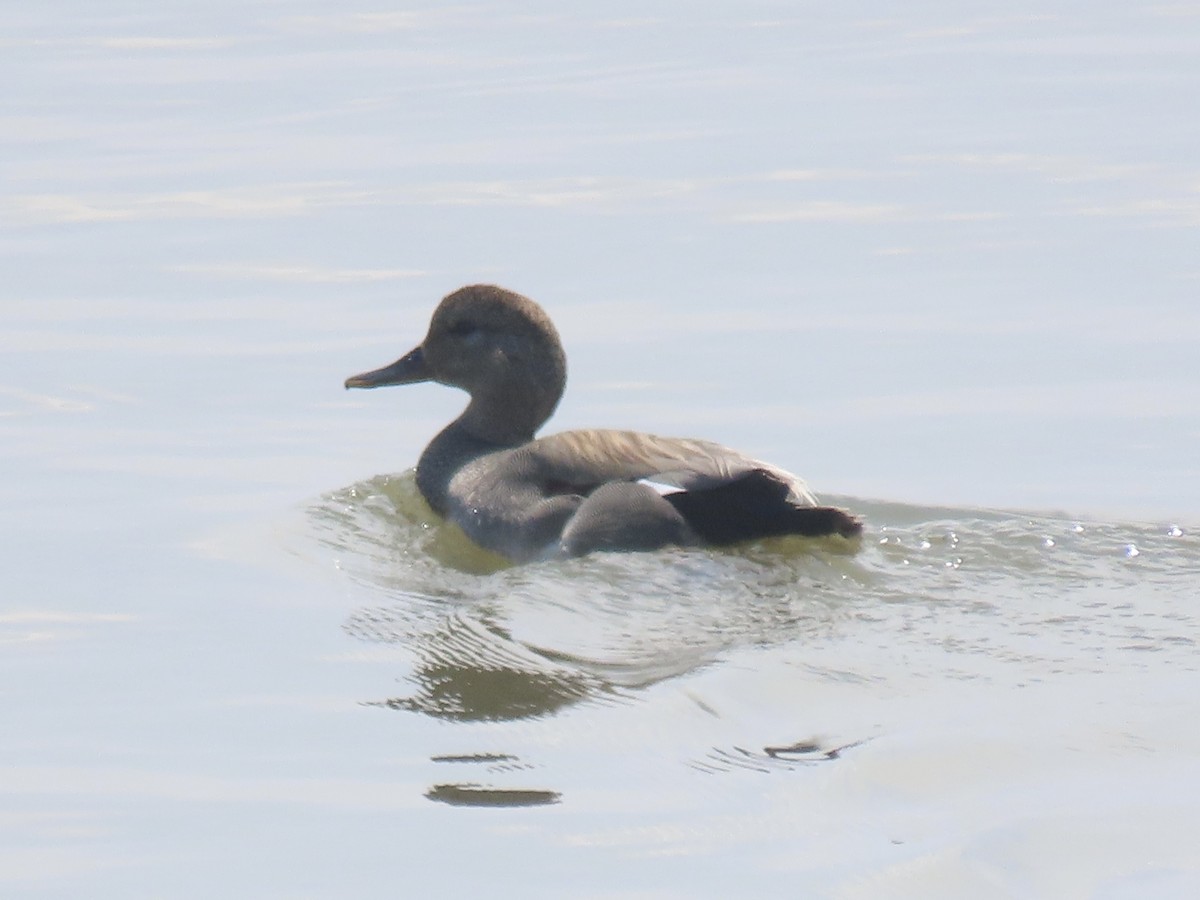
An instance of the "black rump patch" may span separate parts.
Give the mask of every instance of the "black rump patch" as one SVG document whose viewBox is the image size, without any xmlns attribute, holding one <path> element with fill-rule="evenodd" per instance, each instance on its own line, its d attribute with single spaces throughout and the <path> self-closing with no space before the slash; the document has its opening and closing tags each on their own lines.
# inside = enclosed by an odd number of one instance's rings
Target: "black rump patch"
<svg viewBox="0 0 1200 900">
<path fill-rule="evenodd" d="M 862 522 L 845 511 L 834 507 L 815 507 L 798 505 L 790 499 L 788 485 L 766 470 L 754 468 L 735 480 L 713 488 L 665 494 L 664 499 L 671 503 L 694 531 L 709 544 L 725 545 L 772 536 L 795 535 L 814 537 L 838 534 L 848 539 L 862 533 Z"/>
</svg>

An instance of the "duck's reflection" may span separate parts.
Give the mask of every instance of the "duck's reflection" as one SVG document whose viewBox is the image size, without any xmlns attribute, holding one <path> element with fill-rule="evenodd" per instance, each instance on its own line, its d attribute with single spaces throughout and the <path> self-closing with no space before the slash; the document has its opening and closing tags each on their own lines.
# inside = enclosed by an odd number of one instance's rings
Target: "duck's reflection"
<svg viewBox="0 0 1200 900">
<path fill-rule="evenodd" d="M 445 629 L 426 636 L 420 648 L 421 660 L 409 678 L 417 686 L 413 694 L 377 702 L 385 706 L 458 721 L 489 721 L 536 718 L 554 713 L 608 688 L 599 680 L 537 658 L 498 630 L 481 623 L 466 624 L 460 619 L 452 619 L 445 623 Z M 492 639 L 486 643 L 480 641 L 480 629 Z"/>
<path fill-rule="evenodd" d="M 554 791 L 530 789 L 526 790 L 490 788 L 474 784 L 437 784 L 424 794 L 428 799 L 454 806 L 493 807 L 520 807 L 552 805 L 561 801 L 561 794 Z"/>
<path fill-rule="evenodd" d="M 550 715 L 590 697 L 613 692 L 613 687 L 602 679 L 552 661 L 511 638 L 502 627 L 483 619 L 460 614 L 446 617 L 437 629 L 420 634 L 414 646 L 419 660 L 407 679 L 416 689 L 408 695 L 373 701 L 374 705 L 423 713 L 435 718 L 466 722 L 517 720 Z"/>
<path fill-rule="evenodd" d="M 312 516 L 318 539 L 335 552 L 338 569 L 388 599 L 379 605 L 359 608 L 345 622 L 346 633 L 359 641 L 394 646 L 408 663 L 401 690 L 365 701 L 380 708 L 410 712 L 465 727 L 448 732 L 456 741 L 503 740 L 508 730 L 489 726 L 557 717 L 581 705 L 635 702 L 652 686 L 703 669 L 732 648 L 822 634 L 839 613 L 837 601 L 858 573 L 844 557 L 785 547 L 753 546 L 736 555 L 690 549 L 654 554 L 599 554 L 584 559 L 511 568 L 469 556 L 470 543 L 459 532 L 438 522 L 419 499 L 410 472 L 402 476 L 377 478 L 324 498 Z M 494 746 L 447 747 L 462 766 L 463 778 L 446 778 L 446 756 L 433 759 L 440 771 L 425 795 L 433 801 L 458 805 L 542 805 L 559 801 L 559 792 L 528 780 L 538 766 Z"/>
<path fill-rule="evenodd" d="M 407 679 L 414 689 L 405 695 L 370 701 L 371 705 L 420 713 L 439 719 L 468 723 L 509 721 L 550 716 L 589 698 L 612 693 L 613 688 L 603 680 L 548 659 L 512 639 L 503 628 L 485 619 L 460 613 L 445 617 L 437 627 L 403 639 L 417 653 L 418 661 Z M 439 781 L 424 792 L 428 800 L 454 806 L 497 807 L 544 806 L 559 803 L 562 797 L 559 791 L 527 784 L 511 786 L 488 783 L 493 776 L 508 781 L 516 770 L 528 777 L 531 767 L 509 753 L 467 753 L 432 757 L 434 763 L 469 767 L 470 773 L 464 781 Z M 368 617 L 377 624 L 381 620 L 377 612 Z M 361 620 L 354 630 L 363 636 Z"/>
</svg>

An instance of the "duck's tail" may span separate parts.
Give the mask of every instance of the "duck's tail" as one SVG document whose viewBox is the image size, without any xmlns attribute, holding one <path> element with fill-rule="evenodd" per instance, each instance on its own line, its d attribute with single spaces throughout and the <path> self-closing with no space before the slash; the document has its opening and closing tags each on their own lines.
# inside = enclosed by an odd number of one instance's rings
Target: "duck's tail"
<svg viewBox="0 0 1200 900">
<path fill-rule="evenodd" d="M 708 543 L 720 546 L 773 536 L 794 535 L 813 537 L 837 535 L 850 539 L 861 536 L 863 528 L 860 519 L 837 507 L 798 505 L 792 496 L 788 485 L 767 469 L 753 469 L 734 480 L 708 489 L 683 491 L 665 494 L 664 499 L 670 502 L 696 533 Z"/>
</svg>

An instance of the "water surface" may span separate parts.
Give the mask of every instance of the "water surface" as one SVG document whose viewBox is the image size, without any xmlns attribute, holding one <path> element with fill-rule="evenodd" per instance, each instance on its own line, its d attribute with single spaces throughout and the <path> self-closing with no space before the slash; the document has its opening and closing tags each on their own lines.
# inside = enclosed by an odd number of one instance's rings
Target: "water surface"
<svg viewBox="0 0 1200 900">
<path fill-rule="evenodd" d="M 1200 590 L 1200 380 L 1196 369 L 1200 7 L 1039 3 L 984 16 L 950 2 L 801 9 L 792 4 L 446 5 L 425 9 L 268 2 L 155 5 L 112 1 L 0 12 L 2 191 L 0 195 L 0 534 L 6 583 L 0 603 L 0 894 L 49 897 L 696 896 L 1193 896 L 1200 887 L 1196 597 Z M 561 327 L 572 367 L 568 393 L 550 428 L 627 427 L 715 439 L 802 473 L 821 496 L 854 508 L 869 524 L 861 552 L 795 541 L 499 568 L 427 514 L 407 473 L 427 439 L 461 407 L 463 397 L 437 385 L 346 395 L 341 380 L 410 349 L 440 296 L 471 281 L 495 281 L 541 300 Z"/>
</svg>

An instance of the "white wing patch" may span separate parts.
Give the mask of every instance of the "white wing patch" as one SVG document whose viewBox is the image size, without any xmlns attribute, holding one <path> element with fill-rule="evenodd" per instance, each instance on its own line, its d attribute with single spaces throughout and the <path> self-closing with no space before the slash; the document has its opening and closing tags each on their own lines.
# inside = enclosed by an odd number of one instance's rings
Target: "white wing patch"
<svg viewBox="0 0 1200 900">
<path fill-rule="evenodd" d="M 648 479 L 639 479 L 638 483 L 646 485 L 657 492 L 661 496 L 681 492 L 680 488 L 676 486 L 666 484 Z"/>
</svg>

